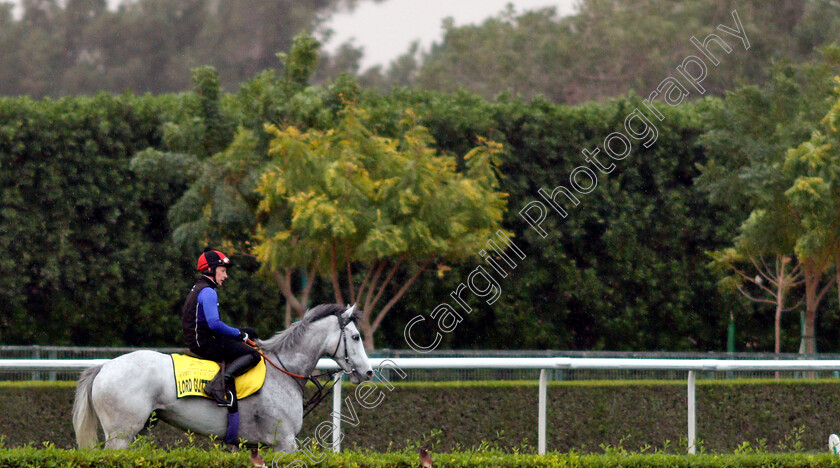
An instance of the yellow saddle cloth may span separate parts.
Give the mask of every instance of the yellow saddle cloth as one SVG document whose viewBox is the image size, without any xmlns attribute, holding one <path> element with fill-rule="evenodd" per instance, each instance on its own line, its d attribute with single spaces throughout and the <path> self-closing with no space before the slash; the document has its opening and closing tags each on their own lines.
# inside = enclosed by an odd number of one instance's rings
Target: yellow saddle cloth
<svg viewBox="0 0 840 468">
<path fill-rule="evenodd" d="M 171 354 L 174 370 L 177 398 L 189 396 L 199 396 L 210 398 L 203 390 L 205 386 L 220 370 L 220 366 L 217 362 L 196 358 L 181 354 Z M 235 378 L 235 384 L 237 392 L 237 399 L 242 399 L 255 393 L 260 390 L 264 383 L 266 374 L 266 365 L 263 358 L 257 365 L 243 374 Z"/>
</svg>

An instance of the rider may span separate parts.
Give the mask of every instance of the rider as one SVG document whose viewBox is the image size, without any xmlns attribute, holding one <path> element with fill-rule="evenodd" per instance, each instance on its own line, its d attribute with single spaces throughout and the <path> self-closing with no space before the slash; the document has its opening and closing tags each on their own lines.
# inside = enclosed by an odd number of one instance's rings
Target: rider
<svg viewBox="0 0 840 468">
<path fill-rule="evenodd" d="M 197 260 L 197 269 L 202 275 L 193 287 L 187 297 L 182 310 L 182 323 L 186 344 L 193 353 L 203 358 L 226 363 L 219 372 L 204 388 L 205 393 L 214 398 L 220 406 L 232 406 L 235 401 L 234 377 L 242 374 L 260 362 L 260 352 L 246 344 L 249 340 L 249 336 L 256 338 L 254 330 L 249 328 L 238 329 L 227 325 L 220 318 L 218 308 L 218 296 L 215 288 L 220 287 L 227 277 L 227 269 L 232 265 L 228 257 L 222 252 L 206 248 Z"/>
</svg>

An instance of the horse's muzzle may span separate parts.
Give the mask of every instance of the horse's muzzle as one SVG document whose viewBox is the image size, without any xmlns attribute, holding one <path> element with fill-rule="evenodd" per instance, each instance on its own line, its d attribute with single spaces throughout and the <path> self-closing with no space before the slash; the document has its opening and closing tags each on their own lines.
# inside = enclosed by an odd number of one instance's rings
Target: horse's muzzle
<svg viewBox="0 0 840 468">
<path fill-rule="evenodd" d="M 371 370 L 369 370 L 363 374 L 354 368 L 349 377 L 350 382 L 354 384 L 358 384 L 365 381 L 370 381 L 375 373 Z"/>
</svg>

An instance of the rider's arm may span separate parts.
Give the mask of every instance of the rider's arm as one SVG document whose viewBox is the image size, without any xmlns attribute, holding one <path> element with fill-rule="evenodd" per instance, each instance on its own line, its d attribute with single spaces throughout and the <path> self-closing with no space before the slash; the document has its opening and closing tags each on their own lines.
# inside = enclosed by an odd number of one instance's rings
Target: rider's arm
<svg viewBox="0 0 840 468">
<path fill-rule="evenodd" d="M 203 310 L 205 318 L 210 329 L 217 333 L 235 338 L 239 337 L 240 333 L 238 329 L 229 326 L 222 322 L 219 316 L 218 307 L 218 297 L 216 291 L 212 288 L 203 288 L 199 294 L 197 299 Z"/>
</svg>

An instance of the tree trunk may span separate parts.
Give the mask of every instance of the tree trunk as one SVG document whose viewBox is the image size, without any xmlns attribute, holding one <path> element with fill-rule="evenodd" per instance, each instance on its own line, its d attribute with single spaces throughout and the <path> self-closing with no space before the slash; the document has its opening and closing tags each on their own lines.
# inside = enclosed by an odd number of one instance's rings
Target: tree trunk
<svg viewBox="0 0 840 468">
<path fill-rule="evenodd" d="M 817 306 L 817 291 L 821 274 L 817 273 L 812 261 L 805 261 L 803 269 L 805 280 L 805 289 L 806 309 L 804 325 L 802 333 L 802 337 L 804 344 L 804 350 L 805 354 L 813 354 L 815 349 L 815 338 L 814 329 Z"/>
<path fill-rule="evenodd" d="M 301 294 L 300 298 L 294 293 L 292 285 L 292 273 L 288 268 L 285 272 L 273 271 L 273 277 L 281 292 L 286 300 L 287 306 L 301 319 L 306 312 L 308 298 L 314 282 L 314 269 L 304 273 L 307 279 L 306 284 L 302 286 Z M 290 323 L 290 317 L 287 321 L 287 328 Z M 287 315 L 290 313 L 287 309 Z"/>
<path fill-rule="evenodd" d="M 365 311 L 362 316 L 357 322 L 359 325 L 360 330 L 363 336 L 364 347 L 366 351 L 370 351 L 374 349 L 374 330 L 370 323 L 369 315 Z"/>
<path fill-rule="evenodd" d="M 776 308 L 774 324 L 775 329 L 774 336 L 775 340 L 774 349 L 775 354 L 779 354 L 781 351 L 780 345 L 781 331 L 781 319 L 783 307 L 782 302 L 782 297 L 778 301 Z"/>
<path fill-rule="evenodd" d="M 803 331 L 804 335 L 805 349 L 805 354 L 814 354 L 816 349 L 815 342 L 815 325 L 816 309 L 806 309 L 805 326 Z"/>
<path fill-rule="evenodd" d="M 808 354 L 812 354 L 816 352 L 815 338 L 815 323 L 818 306 L 831 285 L 835 282 L 832 278 L 821 290 L 819 287 L 827 263 L 824 259 L 818 262 L 811 259 L 807 259 L 801 262 L 805 283 L 806 309 L 805 320 L 803 329 L 804 351 Z"/>
<path fill-rule="evenodd" d="M 375 314 L 376 305 L 391 284 L 396 272 L 404 262 L 404 258 L 400 258 L 389 270 L 380 284 L 379 280 L 389 260 L 381 260 L 371 264 L 355 298 L 357 306 L 363 312 L 357 321 L 364 340 L 365 350 L 374 350 L 374 334 L 379 327 L 385 316 L 402 297 L 429 265 L 432 260 L 426 260 L 398 289 L 384 306 Z M 340 290 L 338 283 L 338 274 L 333 276 L 333 290 Z M 352 291 L 352 275 L 348 266 L 348 289 Z"/>
<path fill-rule="evenodd" d="M 779 260 L 777 256 L 777 265 L 780 265 L 777 278 L 776 307 L 774 322 L 774 337 L 775 341 L 774 346 L 775 355 L 781 352 L 780 344 L 781 330 L 781 318 L 784 307 L 785 292 L 786 286 L 785 269 L 786 263 L 783 259 Z"/>
<path fill-rule="evenodd" d="M 334 243 L 331 247 L 331 281 L 335 298 L 336 303 L 339 304 L 344 305 L 344 301 L 342 293 L 338 276 L 338 272 L 336 262 L 335 246 Z"/>
<path fill-rule="evenodd" d="M 274 271 L 273 276 L 284 297 L 291 308 L 298 316 L 302 316 L 305 312 L 305 307 L 292 291 L 290 273 L 282 273 L 278 271 Z"/>
</svg>

